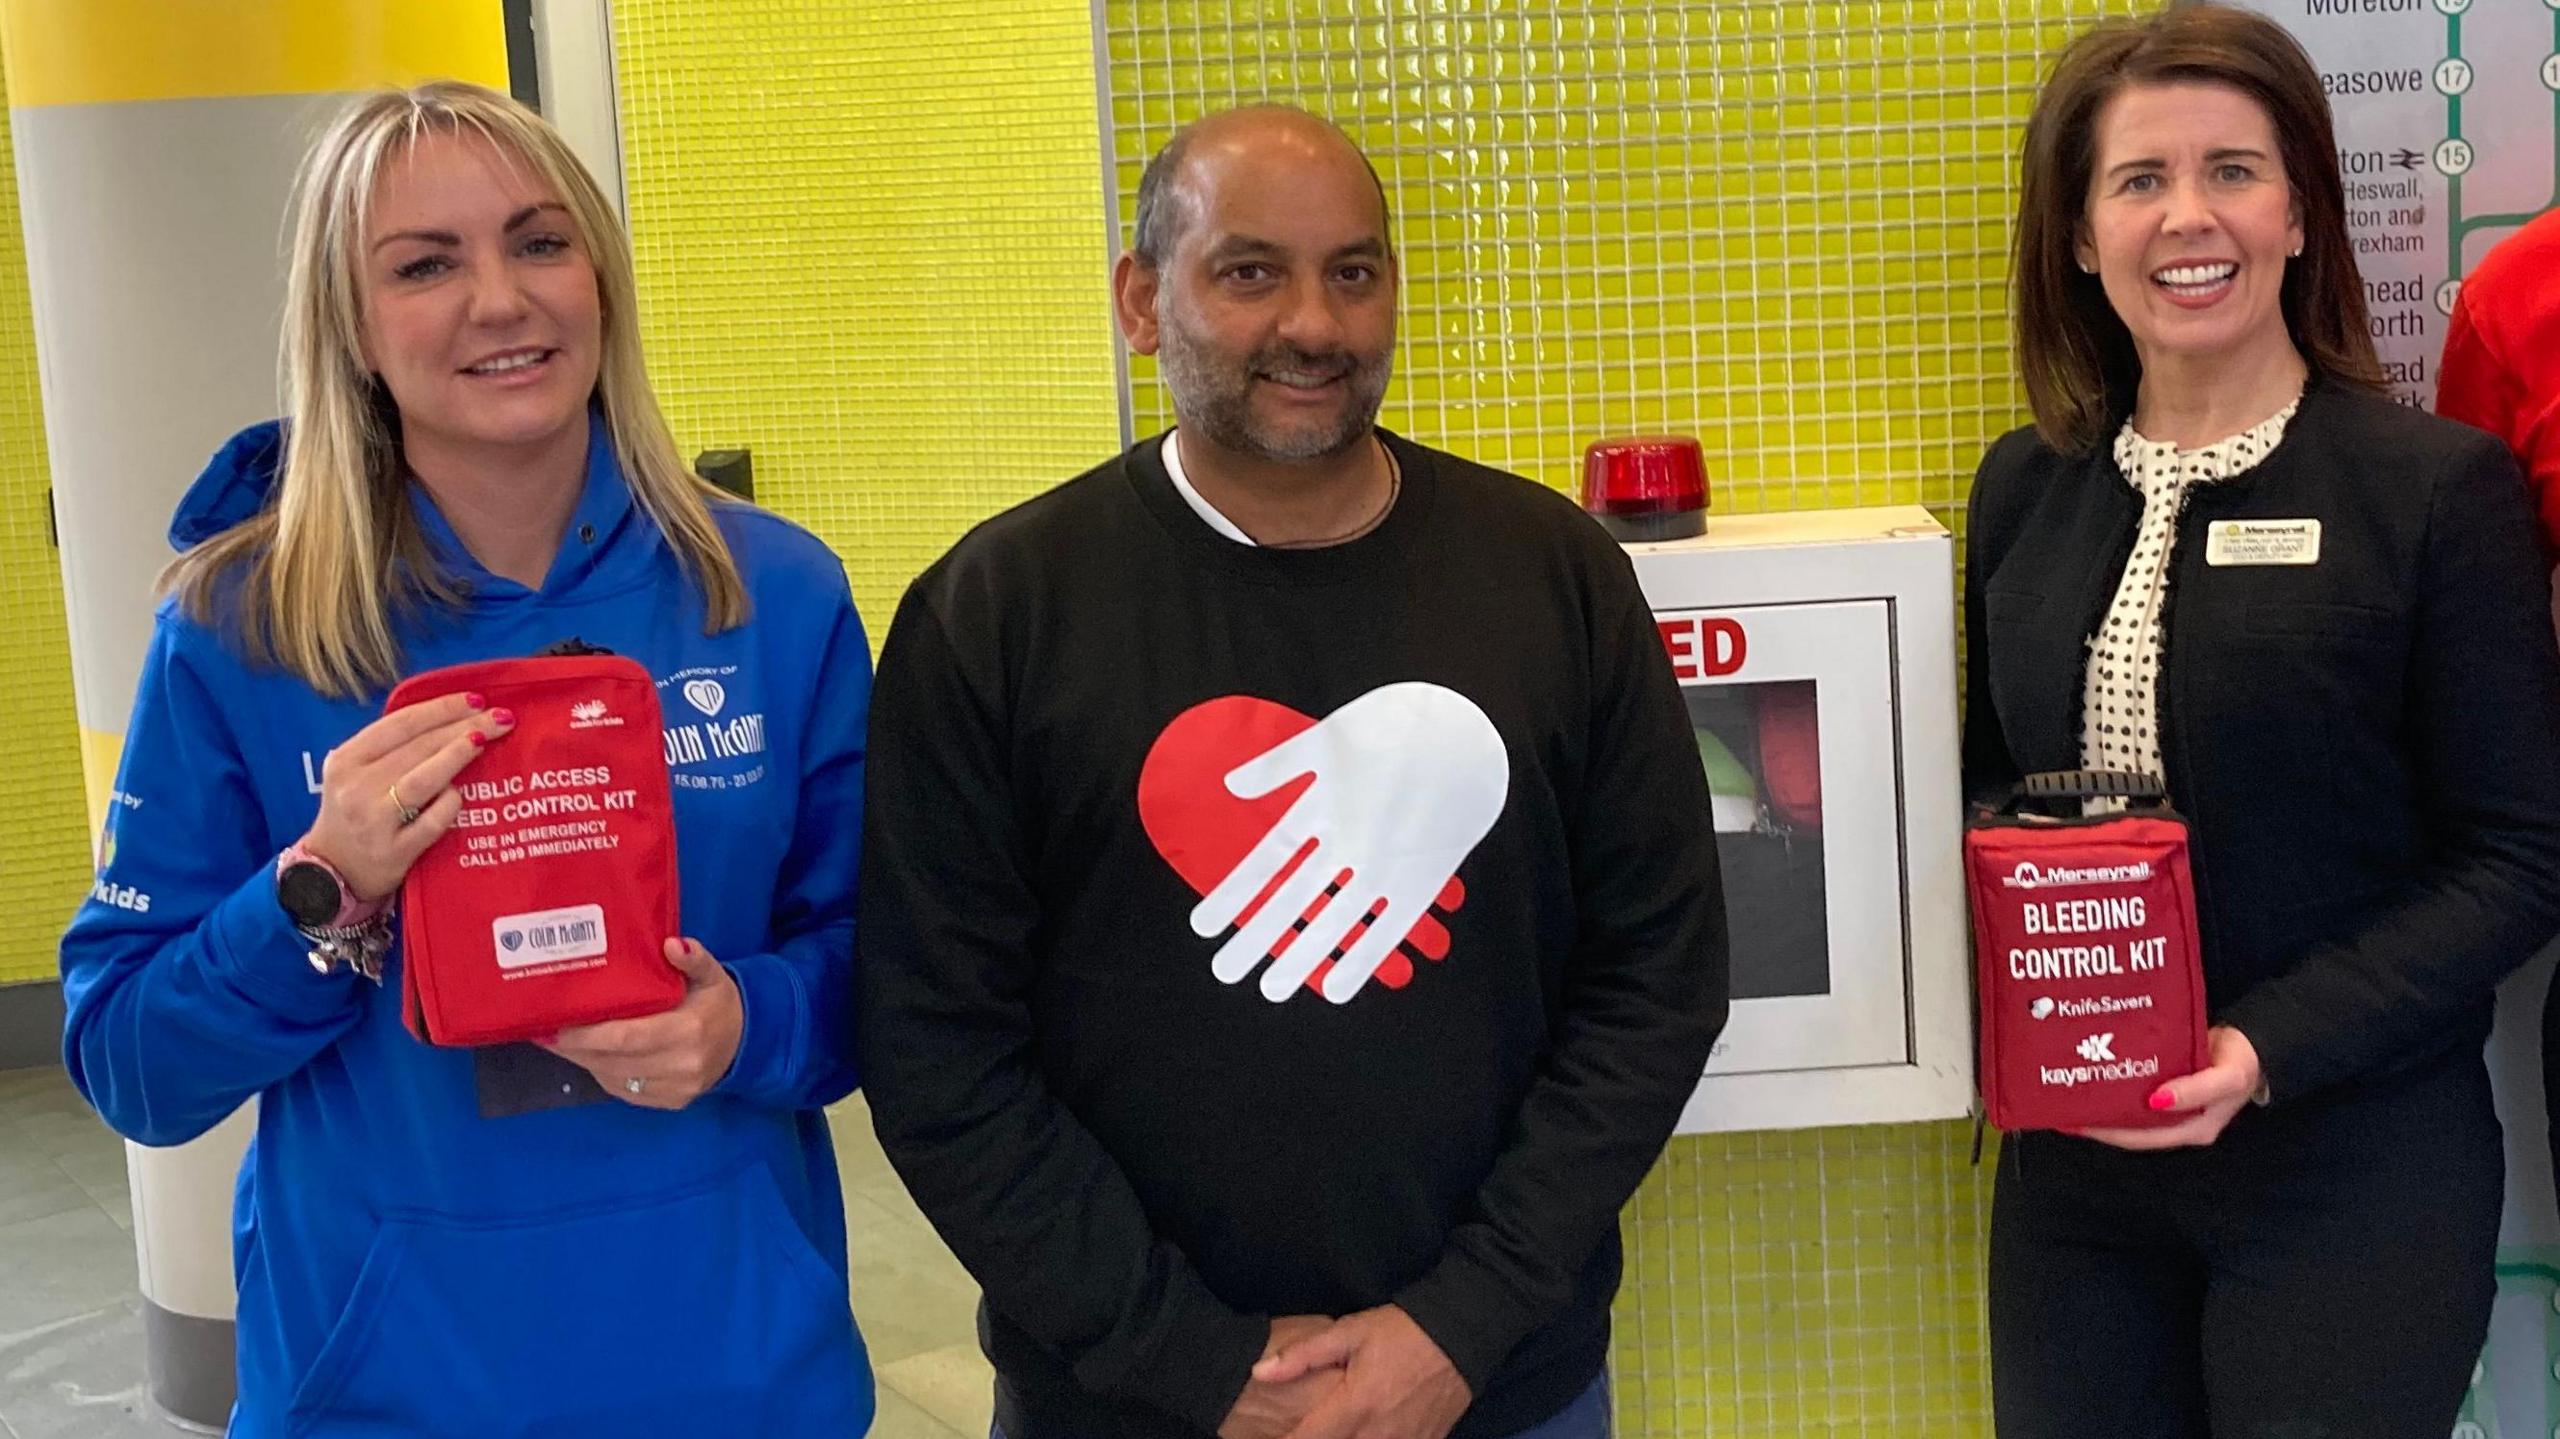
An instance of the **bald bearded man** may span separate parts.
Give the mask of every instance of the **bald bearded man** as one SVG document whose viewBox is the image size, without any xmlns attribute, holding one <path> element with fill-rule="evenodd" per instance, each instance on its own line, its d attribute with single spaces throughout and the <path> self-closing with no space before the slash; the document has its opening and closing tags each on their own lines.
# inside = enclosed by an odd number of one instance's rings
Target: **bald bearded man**
<svg viewBox="0 0 2560 1439">
<path fill-rule="evenodd" d="M 1555 493 L 1378 429 L 1394 346 L 1397 272 L 1383 187 L 1346 136 L 1304 112 L 1265 106 L 1208 117 L 1178 134 L 1144 172 L 1133 245 L 1113 274 L 1117 317 L 1131 350 L 1158 358 L 1178 426 L 975 530 L 911 587 L 889 636 L 874 694 L 862 914 L 862 1066 L 883 1145 L 920 1204 L 984 1288 L 981 1336 L 998 1375 L 997 1428 L 1010 1439 L 1106 1435 L 1419 1439 L 1605 1435 L 1609 1306 L 1620 1276 L 1617 1214 L 1668 1137 L 1726 1016 L 1726 943 L 1708 796 L 1683 705 L 1626 556 Z"/>
</svg>

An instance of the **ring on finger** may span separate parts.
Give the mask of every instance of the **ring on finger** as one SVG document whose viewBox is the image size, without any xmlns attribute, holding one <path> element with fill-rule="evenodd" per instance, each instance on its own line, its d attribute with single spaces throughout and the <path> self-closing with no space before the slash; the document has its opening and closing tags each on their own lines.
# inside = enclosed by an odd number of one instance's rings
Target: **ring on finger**
<svg viewBox="0 0 2560 1439">
<path fill-rule="evenodd" d="M 399 815 L 401 826 L 413 825 L 420 817 L 421 811 L 407 803 L 400 794 L 395 781 L 385 788 L 392 804 Z"/>
</svg>

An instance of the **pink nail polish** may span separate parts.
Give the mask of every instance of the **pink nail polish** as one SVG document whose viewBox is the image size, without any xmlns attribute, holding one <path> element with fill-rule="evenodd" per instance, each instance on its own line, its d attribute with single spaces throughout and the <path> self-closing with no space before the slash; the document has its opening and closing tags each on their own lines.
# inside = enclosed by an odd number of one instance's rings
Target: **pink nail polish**
<svg viewBox="0 0 2560 1439">
<path fill-rule="evenodd" d="M 2174 1097 L 2168 1089 L 2162 1089 L 2149 1096 L 2148 1107 L 2154 1111 L 2167 1111 L 2174 1105 Z"/>
<path fill-rule="evenodd" d="M 512 726 L 516 721 L 511 709 L 499 708 L 490 711 L 490 717 L 493 721 L 502 726 Z"/>
<path fill-rule="evenodd" d="M 475 711 L 487 708 L 487 702 L 485 696 L 477 692 L 471 692 L 466 695 L 467 706 Z"/>
<path fill-rule="evenodd" d="M 489 742 L 489 738 L 478 730 L 468 731 L 468 740 L 474 749 L 484 749 Z"/>
</svg>

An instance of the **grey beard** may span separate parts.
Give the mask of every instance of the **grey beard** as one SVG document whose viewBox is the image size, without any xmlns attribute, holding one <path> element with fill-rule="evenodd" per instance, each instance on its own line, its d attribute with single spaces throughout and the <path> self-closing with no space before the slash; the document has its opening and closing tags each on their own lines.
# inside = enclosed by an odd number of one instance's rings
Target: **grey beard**
<svg viewBox="0 0 2560 1439">
<path fill-rule="evenodd" d="M 1202 353 L 1178 325 L 1160 322 L 1159 369 L 1182 425 L 1223 448 L 1276 463 L 1297 463 L 1346 452 L 1371 433 L 1391 375 L 1391 357 L 1372 365 L 1355 361 L 1347 380 L 1353 401 L 1339 425 L 1328 431 L 1304 431 L 1285 436 L 1266 433 L 1252 421 L 1250 402 L 1252 367 L 1229 374 L 1215 359 Z"/>
</svg>

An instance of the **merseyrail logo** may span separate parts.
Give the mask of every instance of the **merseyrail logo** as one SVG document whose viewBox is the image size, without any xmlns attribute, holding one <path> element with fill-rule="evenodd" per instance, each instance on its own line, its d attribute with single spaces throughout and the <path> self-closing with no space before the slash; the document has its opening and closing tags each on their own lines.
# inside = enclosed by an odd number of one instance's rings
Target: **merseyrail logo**
<svg viewBox="0 0 2560 1439">
<path fill-rule="evenodd" d="M 2147 861 L 2115 866 L 2043 868 L 2030 861 L 2021 861 L 2010 875 L 2002 876 L 2003 887 L 2030 890 L 2054 885 L 2143 883 L 2152 877 L 2152 867 Z"/>
</svg>

